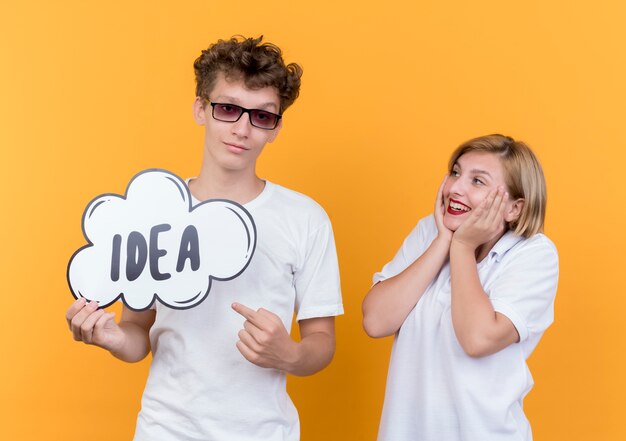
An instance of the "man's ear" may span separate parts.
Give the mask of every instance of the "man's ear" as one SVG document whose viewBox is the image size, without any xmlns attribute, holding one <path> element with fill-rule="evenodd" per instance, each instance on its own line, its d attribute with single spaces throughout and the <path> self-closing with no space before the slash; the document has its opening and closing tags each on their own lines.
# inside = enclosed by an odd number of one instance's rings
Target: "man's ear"
<svg viewBox="0 0 626 441">
<path fill-rule="evenodd" d="M 504 217 L 505 221 L 510 223 L 516 221 L 520 216 L 525 203 L 525 201 L 523 198 L 519 198 L 519 199 L 512 201 L 511 205 L 506 209 Z"/>
<path fill-rule="evenodd" d="M 206 121 L 206 104 L 204 99 L 200 97 L 196 97 L 196 98 L 193 104 L 193 115 L 195 120 L 198 125 L 205 125 Z"/>
<path fill-rule="evenodd" d="M 274 128 L 267 142 L 271 143 L 272 142 L 275 140 L 278 135 L 279 132 L 282 127 L 282 118 L 281 118 L 278 123 L 275 129 Z"/>
</svg>

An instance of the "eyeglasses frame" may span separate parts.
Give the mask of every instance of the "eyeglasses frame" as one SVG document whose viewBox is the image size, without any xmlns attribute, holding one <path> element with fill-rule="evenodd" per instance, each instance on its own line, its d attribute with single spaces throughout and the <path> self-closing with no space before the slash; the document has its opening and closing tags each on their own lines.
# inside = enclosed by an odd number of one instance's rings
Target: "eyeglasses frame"
<svg viewBox="0 0 626 441">
<path fill-rule="evenodd" d="M 282 118 L 282 114 L 278 114 L 261 109 L 249 109 L 236 104 L 228 103 L 221 103 L 213 102 L 209 99 L 204 98 L 204 101 L 212 107 L 212 115 L 213 119 L 223 122 L 233 123 L 237 122 L 241 118 L 243 114 L 247 113 L 248 115 L 250 124 L 254 127 L 264 130 L 274 130 Z M 229 121 L 218 119 L 215 115 L 215 105 L 225 105 L 232 106 L 238 108 L 242 110 L 240 114 L 237 119 L 233 121 Z M 253 123 L 252 118 L 252 111 L 258 111 L 267 113 L 272 115 L 276 117 L 276 120 L 274 126 L 270 128 L 266 127 L 261 127 Z"/>
</svg>

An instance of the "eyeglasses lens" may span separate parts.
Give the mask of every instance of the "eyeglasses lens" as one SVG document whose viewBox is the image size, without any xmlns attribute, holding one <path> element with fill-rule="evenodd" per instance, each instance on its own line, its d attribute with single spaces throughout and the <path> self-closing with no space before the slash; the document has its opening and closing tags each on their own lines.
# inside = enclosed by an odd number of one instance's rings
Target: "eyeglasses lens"
<svg viewBox="0 0 626 441">
<path fill-rule="evenodd" d="M 250 112 L 252 125 L 256 126 L 260 128 L 268 129 L 272 129 L 276 126 L 277 122 L 277 116 L 269 112 L 264 111 L 260 110 L 253 110 Z"/>
<path fill-rule="evenodd" d="M 250 121 L 253 126 L 264 129 L 273 129 L 276 127 L 278 120 L 278 115 L 266 111 L 255 109 L 248 110 L 236 105 L 224 104 L 213 104 L 213 115 L 216 119 L 227 122 L 234 122 L 238 120 L 244 111 L 250 115 Z"/>
</svg>

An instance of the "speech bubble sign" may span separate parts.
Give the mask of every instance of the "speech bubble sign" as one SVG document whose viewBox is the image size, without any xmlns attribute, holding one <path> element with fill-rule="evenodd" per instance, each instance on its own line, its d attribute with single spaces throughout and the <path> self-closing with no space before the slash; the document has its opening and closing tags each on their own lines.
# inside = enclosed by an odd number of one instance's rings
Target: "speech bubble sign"
<svg viewBox="0 0 626 441">
<path fill-rule="evenodd" d="M 106 307 L 120 299 L 130 308 L 137 311 L 148 309 L 157 300 L 170 308 L 185 309 L 198 305 L 208 296 L 213 280 L 224 281 L 236 278 L 248 267 L 256 246 L 256 226 L 250 213 L 238 203 L 223 199 L 212 199 L 193 205 L 190 191 L 184 181 L 167 170 L 149 168 L 132 177 L 125 195 L 107 194 L 96 197 L 87 205 L 82 218 L 82 231 L 88 243 L 73 254 L 68 264 L 67 279 L 73 296 L 99 302 L 101 307 Z"/>
</svg>

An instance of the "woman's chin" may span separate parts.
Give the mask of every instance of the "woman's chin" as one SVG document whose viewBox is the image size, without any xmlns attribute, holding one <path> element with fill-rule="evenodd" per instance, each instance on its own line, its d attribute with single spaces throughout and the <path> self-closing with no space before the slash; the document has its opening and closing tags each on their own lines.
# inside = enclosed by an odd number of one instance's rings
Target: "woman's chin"
<svg viewBox="0 0 626 441">
<path fill-rule="evenodd" d="M 457 230 L 460 225 L 460 222 L 455 220 L 456 219 L 451 219 L 448 217 L 444 217 L 443 223 L 446 228 L 451 231 L 454 232 Z"/>
</svg>

